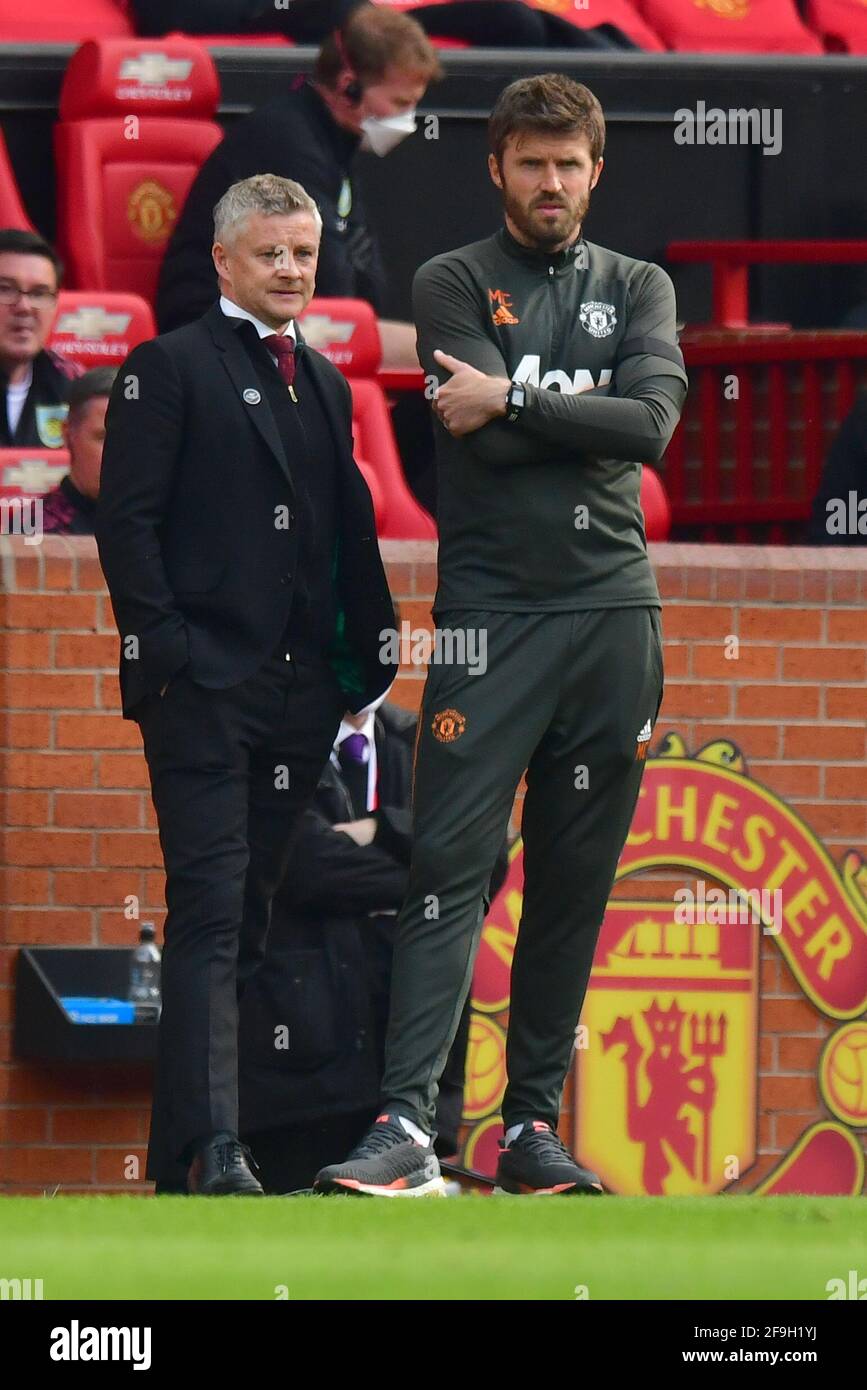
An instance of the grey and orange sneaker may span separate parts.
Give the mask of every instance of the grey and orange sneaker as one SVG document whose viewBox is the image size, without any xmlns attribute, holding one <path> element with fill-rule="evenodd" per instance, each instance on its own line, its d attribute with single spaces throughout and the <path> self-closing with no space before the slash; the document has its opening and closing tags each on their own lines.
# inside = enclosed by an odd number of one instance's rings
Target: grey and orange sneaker
<svg viewBox="0 0 867 1390">
<path fill-rule="evenodd" d="M 411 1130 L 417 1127 L 399 1115 L 385 1113 L 380 1115 L 344 1163 L 326 1167 L 317 1174 L 313 1187 L 315 1193 L 409 1198 L 447 1195 L 438 1160 L 431 1144 L 426 1146 L 413 1137 Z"/>
<path fill-rule="evenodd" d="M 532 1195 L 602 1195 L 605 1191 L 597 1174 L 580 1166 L 548 1123 L 536 1120 L 523 1123 L 518 1133 L 500 1141 L 495 1192 Z"/>
</svg>

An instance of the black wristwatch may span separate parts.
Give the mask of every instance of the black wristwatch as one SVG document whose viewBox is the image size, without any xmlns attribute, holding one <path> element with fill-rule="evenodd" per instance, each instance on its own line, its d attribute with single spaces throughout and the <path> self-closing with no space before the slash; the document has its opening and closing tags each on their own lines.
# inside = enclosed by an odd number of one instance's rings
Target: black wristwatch
<svg viewBox="0 0 867 1390">
<path fill-rule="evenodd" d="M 518 419 L 526 401 L 525 384 L 517 382 L 512 382 L 506 397 L 507 420 L 513 422 Z"/>
</svg>

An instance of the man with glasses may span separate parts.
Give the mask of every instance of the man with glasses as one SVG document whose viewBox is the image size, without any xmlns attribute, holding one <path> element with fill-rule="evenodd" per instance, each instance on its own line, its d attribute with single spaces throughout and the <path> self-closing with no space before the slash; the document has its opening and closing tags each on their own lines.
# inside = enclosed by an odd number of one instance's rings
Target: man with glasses
<svg viewBox="0 0 867 1390">
<path fill-rule="evenodd" d="M 67 398 L 71 381 L 82 373 L 80 368 L 45 346 L 55 313 L 63 265 L 54 250 L 39 234 L 19 229 L 0 229 L 0 434 L 0 447 L 44 448 L 59 449 L 64 445 L 62 426 L 67 414 Z"/>
</svg>

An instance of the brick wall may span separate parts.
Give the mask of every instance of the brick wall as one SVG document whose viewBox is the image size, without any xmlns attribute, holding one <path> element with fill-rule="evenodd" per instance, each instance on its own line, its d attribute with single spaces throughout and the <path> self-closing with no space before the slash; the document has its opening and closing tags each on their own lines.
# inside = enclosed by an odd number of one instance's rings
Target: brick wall
<svg viewBox="0 0 867 1390">
<path fill-rule="evenodd" d="M 144 1160 L 149 1080 L 147 1067 L 41 1066 L 12 1060 L 12 980 L 15 952 L 24 944 L 129 944 L 134 931 L 121 909 L 128 893 L 139 896 L 142 916 L 162 924 L 164 910 L 161 862 L 137 727 L 119 717 L 115 670 L 117 638 L 92 540 L 48 537 L 40 547 L 3 536 L 0 626 L 0 726 L 3 767 L 3 917 L 0 932 L 0 1191 L 131 1189 L 123 1171 L 129 1154 Z M 651 549 L 663 598 L 667 685 L 656 737 L 676 729 L 691 752 L 715 738 L 733 738 L 746 758 L 750 774 L 786 799 L 824 842 L 837 863 L 848 848 L 867 852 L 867 802 L 864 797 L 867 714 L 867 552 L 660 545 Z M 817 1055 L 832 1026 L 805 998 L 771 939 L 763 938 L 760 1057 L 760 1162 L 748 1179 L 767 1169 L 822 1110 L 815 1082 Z M 428 543 L 387 543 L 383 547 L 393 592 L 411 627 L 429 626 L 435 578 L 435 547 Z M 392 698 L 407 708 L 418 708 L 424 673 L 402 671 Z M 741 642 L 737 661 L 725 659 L 724 639 L 734 635 Z"/>
</svg>

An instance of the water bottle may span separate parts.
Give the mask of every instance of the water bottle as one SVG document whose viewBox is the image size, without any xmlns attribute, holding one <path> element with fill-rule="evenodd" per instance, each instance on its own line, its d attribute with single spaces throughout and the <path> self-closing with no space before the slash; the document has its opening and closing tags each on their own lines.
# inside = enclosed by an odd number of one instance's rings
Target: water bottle
<svg viewBox="0 0 867 1390">
<path fill-rule="evenodd" d="M 128 999 L 136 1005 L 136 1022 L 156 1021 L 159 1017 L 161 1006 L 160 973 L 161 965 L 161 954 L 156 942 L 156 931 L 153 923 L 145 922 L 141 924 L 139 945 L 131 952 Z"/>
</svg>

